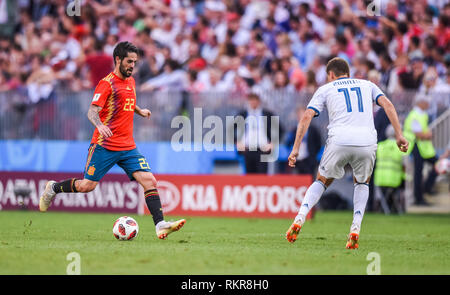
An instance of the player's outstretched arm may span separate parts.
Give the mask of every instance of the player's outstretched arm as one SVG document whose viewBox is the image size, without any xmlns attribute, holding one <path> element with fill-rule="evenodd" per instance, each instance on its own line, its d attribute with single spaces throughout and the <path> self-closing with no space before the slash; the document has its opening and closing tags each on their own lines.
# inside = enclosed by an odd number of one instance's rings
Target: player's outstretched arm
<svg viewBox="0 0 450 295">
<path fill-rule="evenodd" d="M 288 159 L 290 168 L 291 167 L 295 167 L 295 165 L 297 158 L 300 145 L 306 132 L 310 125 L 312 119 L 315 115 L 315 111 L 311 109 L 307 109 L 304 113 L 297 126 L 297 128 L 295 140 L 291 153 Z"/>
<path fill-rule="evenodd" d="M 151 113 L 152 112 L 148 109 L 141 109 L 139 106 L 135 105 L 134 113 L 135 113 L 143 117 L 148 117 L 146 118 L 150 119 Z"/>
<path fill-rule="evenodd" d="M 403 135 L 401 126 L 398 117 L 397 113 L 394 106 L 390 100 L 384 96 L 380 96 L 378 99 L 378 104 L 384 109 L 389 120 L 395 131 L 395 133 L 397 145 L 400 151 L 405 152 L 408 150 L 409 143 L 408 142 L 404 137 Z"/>
<path fill-rule="evenodd" d="M 110 128 L 103 124 L 99 116 L 99 112 L 101 109 L 101 107 L 96 105 L 90 105 L 90 107 L 88 111 L 87 116 L 90 121 L 98 130 L 101 135 L 105 138 L 107 138 L 113 135 L 112 130 L 111 132 Z"/>
</svg>

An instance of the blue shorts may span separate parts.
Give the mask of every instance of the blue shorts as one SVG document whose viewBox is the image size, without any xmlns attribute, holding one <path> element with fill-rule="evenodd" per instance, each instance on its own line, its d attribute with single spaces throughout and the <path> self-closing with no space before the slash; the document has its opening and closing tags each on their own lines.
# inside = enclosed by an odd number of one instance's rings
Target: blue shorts
<svg viewBox="0 0 450 295">
<path fill-rule="evenodd" d="M 136 149 L 125 151 L 114 151 L 106 149 L 97 144 L 91 144 L 90 146 L 87 160 L 84 173 L 84 178 L 87 179 L 98 182 L 115 164 L 119 165 L 126 173 L 130 180 L 135 180 L 132 174 L 137 171 L 142 171 L 151 172 L 150 168 L 144 156 Z"/>
</svg>

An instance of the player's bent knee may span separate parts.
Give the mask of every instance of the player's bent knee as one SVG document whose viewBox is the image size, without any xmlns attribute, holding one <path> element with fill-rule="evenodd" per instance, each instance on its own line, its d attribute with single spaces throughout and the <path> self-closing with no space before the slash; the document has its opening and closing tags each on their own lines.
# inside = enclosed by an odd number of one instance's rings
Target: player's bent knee
<svg viewBox="0 0 450 295">
<path fill-rule="evenodd" d="M 369 185 L 371 178 L 371 176 L 368 177 L 365 182 L 360 182 L 355 178 L 357 177 L 353 176 L 353 180 L 355 185 L 358 184 L 364 184 Z"/>
<path fill-rule="evenodd" d="M 157 181 L 155 177 L 150 173 L 146 173 L 145 179 L 147 184 L 155 188 L 157 187 Z"/>
<path fill-rule="evenodd" d="M 329 187 L 332 183 L 334 179 L 333 178 L 329 178 L 329 179 L 321 175 L 319 174 L 321 173 L 317 173 L 317 180 L 321 182 L 325 187 Z"/>
<path fill-rule="evenodd" d="M 134 175 L 134 176 L 139 183 L 145 187 L 143 188 L 156 188 L 157 186 L 157 181 L 153 174 L 150 172 L 139 172 Z"/>
</svg>

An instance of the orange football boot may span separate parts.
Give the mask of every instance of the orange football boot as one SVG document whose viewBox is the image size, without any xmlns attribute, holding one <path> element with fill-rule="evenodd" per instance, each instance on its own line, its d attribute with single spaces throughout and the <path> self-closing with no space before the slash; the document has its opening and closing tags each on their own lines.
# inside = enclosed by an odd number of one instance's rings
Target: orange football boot
<svg viewBox="0 0 450 295">
<path fill-rule="evenodd" d="M 357 233 L 350 233 L 348 237 L 347 243 L 346 246 L 347 249 L 358 249 L 359 245 L 358 243 L 359 239 L 359 234 Z"/>
<path fill-rule="evenodd" d="M 299 224 L 294 222 L 290 227 L 286 233 L 286 239 L 291 243 L 295 242 L 297 239 L 297 237 L 301 229 L 302 225 Z"/>
</svg>

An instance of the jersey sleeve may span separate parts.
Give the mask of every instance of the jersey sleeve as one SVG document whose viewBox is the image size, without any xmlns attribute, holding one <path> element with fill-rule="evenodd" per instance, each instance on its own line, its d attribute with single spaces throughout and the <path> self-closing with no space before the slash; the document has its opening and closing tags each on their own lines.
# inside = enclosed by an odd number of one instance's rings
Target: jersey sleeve
<svg viewBox="0 0 450 295">
<path fill-rule="evenodd" d="M 314 94 L 309 103 L 307 107 L 307 109 L 311 109 L 315 111 L 316 113 L 314 117 L 318 117 L 324 108 L 325 104 L 325 97 L 323 94 L 323 88 L 319 88 Z"/>
<path fill-rule="evenodd" d="M 96 105 L 101 107 L 103 108 L 107 99 L 111 94 L 111 86 L 108 81 L 101 80 L 95 89 L 91 105 Z"/>
<path fill-rule="evenodd" d="M 382 91 L 376 84 L 372 83 L 370 83 L 372 91 L 371 92 L 372 96 L 372 100 L 378 105 L 378 98 L 385 95 Z"/>
</svg>

